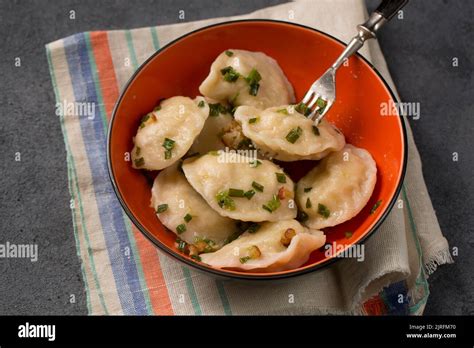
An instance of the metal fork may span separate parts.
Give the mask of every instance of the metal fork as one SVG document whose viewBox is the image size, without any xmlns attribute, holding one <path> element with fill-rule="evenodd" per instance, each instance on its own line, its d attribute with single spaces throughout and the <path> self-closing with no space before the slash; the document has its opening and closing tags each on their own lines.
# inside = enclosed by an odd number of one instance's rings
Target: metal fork
<svg viewBox="0 0 474 348">
<path fill-rule="evenodd" d="M 314 120 L 317 126 L 332 105 L 336 98 L 335 77 L 337 69 L 341 66 L 343 62 L 360 49 L 364 44 L 366 40 L 376 37 L 376 32 L 398 12 L 409 0 L 383 0 L 376 10 L 370 16 L 366 22 L 357 26 L 358 33 L 349 43 L 341 54 L 327 71 L 317 80 L 313 83 L 301 102 L 298 105 L 298 109 L 306 116 Z"/>
</svg>

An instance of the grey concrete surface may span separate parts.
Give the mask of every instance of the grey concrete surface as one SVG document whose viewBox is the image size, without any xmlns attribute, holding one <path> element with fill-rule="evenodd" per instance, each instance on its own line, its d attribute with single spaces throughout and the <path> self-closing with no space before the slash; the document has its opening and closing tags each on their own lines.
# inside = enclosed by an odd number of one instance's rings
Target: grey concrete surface
<svg viewBox="0 0 474 348">
<path fill-rule="evenodd" d="M 87 314 L 79 261 L 77 257 L 72 229 L 64 145 L 58 120 L 54 116 L 54 98 L 43 44 L 77 32 L 89 30 L 129 28 L 177 22 L 178 11 L 185 8 L 187 20 L 245 13 L 266 6 L 286 2 L 282 0 L 256 0 L 236 1 L 214 0 L 170 0 L 133 2 L 128 0 L 82 1 L 16 1 L 0 0 L 0 146 L 0 243 L 38 243 L 39 257 L 37 262 L 19 259 L 0 259 L 0 314 Z M 426 310 L 426 314 L 474 314 L 473 276 L 473 245 L 472 236 L 474 221 L 471 211 L 474 192 L 470 177 L 474 167 L 472 159 L 473 103 L 472 59 L 473 43 L 467 37 L 472 34 L 473 1 L 416 0 L 407 6 L 403 20 L 395 20 L 380 33 L 380 41 L 394 79 L 404 100 L 421 102 L 422 117 L 411 122 L 423 161 L 425 177 L 441 226 L 452 246 L 460 248 L 456 264 L 442 267 L 430 278 L 431 294 Z M 459 57 L 459 68 L 451 67 L 452 57 Z M 70 10 L 76 10 L 76 19 L 72 22 L 68 16 Z M 452 152 L 459 152 L 459 162 L 452 162 Z M 21 67 L 15 67 L 15 57 L 21 57 Z M 21 161 L 14 161 L 17 151 L 21 156 Z M 75 296 L 75 303 L 70 303 L 71 295 Z M 376 1 L 369 0 L 372 9 Z"/>
</svg>

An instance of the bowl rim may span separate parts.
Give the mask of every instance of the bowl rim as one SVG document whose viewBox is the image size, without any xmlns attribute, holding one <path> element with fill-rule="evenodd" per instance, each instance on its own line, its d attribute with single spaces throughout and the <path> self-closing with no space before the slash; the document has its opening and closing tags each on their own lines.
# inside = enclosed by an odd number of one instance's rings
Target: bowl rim
<svg viewBox="0 0 474 348">
<path fill-rule="evenodd" d="M 130 85 L 146 65 L 158 55 L 169 47 L 195 33 L 216 27 L 239 23 L 276 23 L 306 29 L 317 33 L 327 37 L 345 46 L 347 44 L 341 40 L 325 32 L 302 24 L 272 19 L 241 19 L 221 22 L 198 28 L 183 35 L 171 41 L 167 44 L 156 51 L 142 63 L 129 79 L 123 88 L 118 99 L 115 104 L 109 123 L 107 134 L 107 163 L 108 173 L 115 193 L 123 209 L 132 222 L 146 238 L 167 255 L 184 264 L 204 273 L 228 279 L 261 281 L 266 281 L 280 279 L 287 279 L 305 274 L 326 268 L 341 259 L 336 255 L 332 257 L 325 262 L 302 269 L 298 269 L 280 274 L 247 274 L 244 272 L 237 273 L 202 265 L 200 263 L 184 257 L 177 252 L 169 248 L 151 233 L 141 224 L 128 207 L 119 190 L 116 182 L 110 154 L 111 150 L 111 136 L 116 114 L 124 96 Z M 350 245 L 351 246 L 363 244 L 374 234 L 385 220 L 395 204 L 402 188 L 406 172 L 408 152 L 407 132 L 404 117 L 398 112 L 401 125 L 403 145 L 403 161 L 401 169 L 400 178 L 394 193 L 386 209 L 380 217 L 366 234 L 356 242 Z M 360 53 L 356 52 L 356 56 L 368 65 L 374 72 L 389 92 L 391 97 L 395 102 L 399 102 L 399 100 L 389 85 L 375 66 L 364 57 Z"/>
</svg>

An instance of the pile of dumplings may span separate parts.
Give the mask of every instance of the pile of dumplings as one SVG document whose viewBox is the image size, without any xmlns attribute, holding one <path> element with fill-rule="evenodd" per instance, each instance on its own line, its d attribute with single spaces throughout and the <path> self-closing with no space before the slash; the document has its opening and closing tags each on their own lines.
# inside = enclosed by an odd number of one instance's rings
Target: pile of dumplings
<svg viewBox="0 0 474 348">
<path fill-rule="evenodd" d="M 178 250 L 198 261 L 216 268 L 254 272 L 277 272 L 298 268 L 307 262 L 311 253 L 325 245 L 326 238 L 321 229 L 343 223 L 357 215 L 368 202 L 376 183 L 376 164 L 368 151 L 345 143 L 345 137 L 335 126 L 324 120 L 317 126 L 305 116 L 305 109 L 296 104 L 293 88 L 276 61 L 263 53 L 233 49 L 222 52 L 211 65 L 210 72 L 199 88 L 201 95 L 193 99 L 183 96 L 172 97 L 162 101 L 153 111 L 143 117 L 133 140 L 132 163 L 134 168 L 144 170 L 161 170 L 154 181 L 151 193 L 151 205 L 163 225 L 177 236 L 176 243 Z M 318 160 L 317 165 L 295 184 L 290 177 L 278 164 L 274 163 L 274 159 L 282 161 Z"/>
</svg>

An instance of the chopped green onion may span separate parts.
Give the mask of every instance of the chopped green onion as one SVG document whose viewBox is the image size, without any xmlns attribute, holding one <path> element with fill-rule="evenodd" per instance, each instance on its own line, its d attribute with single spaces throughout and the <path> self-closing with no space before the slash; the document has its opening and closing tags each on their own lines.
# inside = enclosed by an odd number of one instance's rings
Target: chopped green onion
<svg viewBox="0 0 474 348">
<path fill-rule="evenodd" d="M 233 67 L 230 66 L 228 66 L 220 70 L 221 74 L 224 76 L 224 80 L 231 83 L 236 82 L 240 75 Z"/>
<path fill-rule="evenodd" d="M 247 190 L 244 194 L 244 198 L 245 197 L 249 200 L 254 196 L 256 192 L 254 192 L 256 191 L 252 189 L 248 191 Z"/>
<path fill-rule="evenodd" d="M 137 146 L 136 149 L 136 153 L 135 151 L 136 156 L 139 156 L 141 152 L 141 148 Z"/>
<path fill-rule="evenodd" d="M 264 186 L 254 181 L 252 183 L 252 187 L 256 190 L 260 192 L 263 192 L 264 190 Z"/>
<path fill-rule="evenodd" d="M 249 162 L 251 167 L 257 167 L 262 164 L 262 162 L 258 160 L 254 160 L 254 161 Z"/>
<path fill-rule="evenodd" d="M 282 173 L 275 173 L 277 180 L 280 183 L 284 183 L 288 182 L 286 180 L 286 175 Z"/>
<path fill-rule="evenodd" d="M 166 150 L 165 153 L 165 159 L 170 159 L 172 156 L 172 151 L 170 150 Z"/>
<path fill-rule="evenodd" d="M 225 114 L 228 112 L 227 108 L 219 103 L 214 103 L 216 104 L 209 103 L 209 116 L 211 117 L 215 117 L 219 116 L 220 113 Z"/>
<path fill-rule="evenodd" d="M 216 150 L 212 150 L 208 152 L 209 155 L 214 156 L 219 156 L 219 151 Z"/>
<path fill-rule="evenodd" d="M 327 103 L 324 99 L 318 98 L 316 103 L 317 105 L 320 109 L 318 111 L 321 115 L 326 107 Z"/>
<path fill-rule="evenodd" d="M 161 110 L 161 106 L 160 105 L 156 106 L 153 110 L 153 112 L 156 112 Z"/>
<path fill-rule="evenodd" d="M 256 117 L 254 118 L 250 118 L 248 122 L 249 124 L 253 124 L 257 122 L 259 119 L 260 118 Z"/>
<path fill-rule="evenodd" d="M 240 189 L 238 189 L 230 188 L 228 192 L 229 197 L 244 197 L 244 190 Z"/>
<path fill-rule="evenodd" d="M 288 110 L 285 108 L 283 108 L 278 110 L 275 112 L 280 113 L 285 115 L 289 115 Z"/>
<path fill-rule="evenodd" d="M 175 141 L 171 139 L 167 138 L 166 137 L 162 145 L 166 150 L 171 150 L 173 149 L 175 145 Z"/>
<path fill-rule="evenodd" d="M 266 210 L 271 213 L 272 213 L 280 207 L 281 203 L 277 196 L 275 195 L 273 195 L 272 199 L 269 201 L 268 201 L 266 205 L 262 205 L 262 208 Z"/>
<path fill-rule="evenodd" d="M 307 105 L 303 103 L 299 103 L 295 108 L 296 111 L 304 115 L 305 116 L 309 116 L 310 113 L 311 115 L 311 110 Z"/>
<path fill-rule="evenodd" d="M 140 122 L 140 124 L 139 128 L 141 128 L 145 127 L 146 120 L 147 122 L 150 117 L 150 114 L 145 114 L 147 115 L 143 116 Z"/>
<path fill-rule="evenodd" d="M 353 233 L 350 231 L 346 231 L 345 234 L 345 238 L 348 239 L 352 237 Z"/>
<path fill-rule="evenodd" d="M 201 261 L 201 257 L 198 255 L 194 254 L 190 256 L 191 258 L 197 261 Z"/>
<path fill-rule="evenodd" d="M 227 51 L 226 49 L 225 54 L 229 57 L 233 56 L 234 53 L 232 51 L 228 50 Z"/>
<path fill-rule="evenodd" d="M 177 233 L 180 234 L 184 233 L 186 230 L 186 226 L 185 224 L 181 224 L 177 226 L 176 229 Z"/>
<path fill-rule="evenodd" d="M 136 167 L 140 167 L 144 165 L 145 163 L 145 161 L 143 157 L 141 157 L 139 158 L 134 160 L 134 163 Z"/>
<path fill-rule="evenodd" d="M 324 205 L 319 203 L 318 206 L 318 214 L 324 217 L 324 218 L 328 218 L 330 215 L 330 210 Z"/>
<path fill-rule="evenodd" d="M 306 193 L 311 191 L 312 189 L 312 187 L 306 187 L 308 188 L 304 188 L 304 192 Z"/>
<path fill-rule="evenodd" d="M 313 134 L 317 136 L 320 136 L 320 132 L 318 127 L 314 125 L 312 127 Z"/>
<path fill-rule="evenodd" d="M 184 221 L 187 223 L 189 223 L 192 219 L 193 218 L 191 214 L 187 213 L 184 217 Z"/>
<path fill-rule="evenodd" d="M 259 82 L 260 82 L 262 78 L 258 71 L 254 68 L 245 79 L 249 85 L 249 94 L 253 96 L 256 96 L 258 92 L 260 86 Z"/>
<path fill-rule="evenodd" d="M 289 142 L 293 144 L 297 141 L 302 134 L 303 130 L 298 126 L 298 127 L 293 129 L 287 134 L 286 139 Z"/>
<path fill-rule="evenodd" d="M 161 204 L 160 206 L 159 204 L 156 210 L 157 213 L 161 213 L 165 212 L 168 208 L 168 204 Z"/>
<path fill-rule="evenodd" d="M 370 214 L 374 214 L 375 212 L 381 204 L 382 202 L 382 200 L 378 200 L 372 208 L 370 212 Z"/>
<path fill-rule="evenodd" d="M 198 107 L 202 108 L 203 107 L 205 106 L 205 102 L 202 100 L 198 103 Z"/>
<path fill-rule="evenodd" d="M 224 209 L 232 211 L 235 210 L 235 203 L 233 199 L 229 197 L 229 193 L 226 191 L 221 191 L 216 195 L 216 199 L 219 206 Z"/>
<path fill-rule="evenodd" d="M 187 243 L 179 238 L 177 238 L 176 241 L 178 243 L 178 247 L 177 247 L 179 251 L 184 252 L 185 250 L 186 245 Z"/>
<path fill-rule="evenodd" d="M 252 258 L 249 256 L 244 256 L 246 257 L 241 257 L 239 260 L 241 264 L 244 264 Z"/>
<path fill-rule="evenodd" d="M 312 207 L 312 203 L 310 199 L 311 198 L 307 198 L 306 202 L 305 207 L 309 209 L 310 208 Z"/>
<path fill-rule="evenodd" d="M 261 225 L 257 223 L 253 223 L 255 222 L 251 223 L 247 230 L 247 232 L 251 233 L 255 233 L 256 232 L 260 229 Z"/>
</svg>

